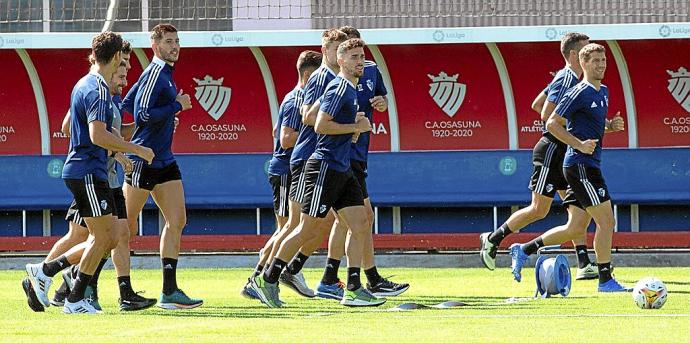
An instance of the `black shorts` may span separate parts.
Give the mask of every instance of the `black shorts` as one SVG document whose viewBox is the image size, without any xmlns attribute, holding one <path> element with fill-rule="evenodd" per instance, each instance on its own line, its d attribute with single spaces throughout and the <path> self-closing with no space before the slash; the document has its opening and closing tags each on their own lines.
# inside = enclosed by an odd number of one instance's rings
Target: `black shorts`
<svg viewBox="0 0 690 343">
<path fill-rule="evenodd" d="M 566 196 L 563 202 L 564 206 L 573 205 L 583 209 L 603 203 L 611 199 L 606 185 L 599 168 L 589 167 L 579 164 L 571 167 L 564 168 L 564 173 L 569 185 L 566 192 Z"/>
<path fill-rule="evenodd" d="M 162 168 L 151 168 L 143 161 L 134 161 L 133 166 L 133 172 L 127 173 L 125 178 L 126 183 L 136 188 L 145 189 L 151 191 L 156 185 L 175 180 L 181 180 L 181 173 L 176 162 L 174 162 L 167 166 Z"/>
<path fill-rule="evenodd" d="M 555 196 L 556 191 L 567 189 L 568 184 L 563 174 L 563 162 L 567 148 L 565 144 L 559 142 L 555 142 L 547 137 L 542 137 L 537 143 L 533 150 L 533 163 L 534 167 L 531 179 L 530 178 L 529 189 L 534 192 L 552 198 Z"/>
<path fill-rule="evenodd" d="M 304 194 L 304 176 L 303 172 L 305 161 L 301 161 L 296 164 L 290 166 L 291 184 L 289 188 L 289 199 L 296 202 L 301 204 L 303 200 Z"/>
<path fill-rule="evenodd" d="M 352 171 L 360 186 L 362 191 L 363 197 L 365 199 L 369 198 L 369 196 L 366 182 L 367 172 L 367 162 L 354 160 L 351 160 L 351 167 Z"/>
<path fill-rule="evenodd" d="M 329 168 L 326 162 L 319 160 L 309 159 L 306 164 L 304 171 L 304 181 L 305 186 L 304 199 L 302 202 L 302 213 L 306 214 L 313 217 L 324 218 L 332 207 L 337 211 L 343 208 L 354 206 L 361 206 L 364 204 L 363 199 L 362 190 L 351 170 L 344 172 L 339 172 Z"/>
<path fill-rule="evenodd" d="M 88 174 L 82 179 L 65 179 L 64 181 L 74 198 L 74 202 L 77 212 L 80 217 L 98 217 L 112 214 L 115 210 L 113 195 L 107 180 L 102 180 L 94 178 L 92 174 Z"/>
<path fill-rule="evenodd" d="M 113 199 L 113 215 L 120 219 L 127 219 L 125 200 L 122 189 L 123 188 L 111 188 Z M 73 200 L 67 212 L 65 219 L 66 221 L 73 222 L 82 227 L 87 227 L 85 222 L 83 218 L 79 213 L 76 202 L 77 201 Z"/>
<path fill-rule="evenodd" d="M 289 205 L 288 196 L 290 191 L 291 183 L 290 173 L 282 175 L 277 175 L 269 174 L 269 182 L 271 185 L 273 192 L 273 199 L 274 213 L 279 216 L 286 217 L 289 215 Z"/>
</svg>

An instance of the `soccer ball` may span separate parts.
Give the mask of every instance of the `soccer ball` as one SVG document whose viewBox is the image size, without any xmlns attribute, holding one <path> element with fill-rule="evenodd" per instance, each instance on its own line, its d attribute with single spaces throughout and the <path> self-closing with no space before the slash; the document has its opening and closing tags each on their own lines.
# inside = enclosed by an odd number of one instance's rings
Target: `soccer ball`
<svg viewBox="0 0 690 343">
<path fill-rule="evenodd" d="M 648 277 L 638 281 L 633 290 L 632 295 L 634 301 L 637 306 L 643 309 L 660 309 L 666 302 L 668 293 L 665 284 L 657 278 Z"/>
</svg>

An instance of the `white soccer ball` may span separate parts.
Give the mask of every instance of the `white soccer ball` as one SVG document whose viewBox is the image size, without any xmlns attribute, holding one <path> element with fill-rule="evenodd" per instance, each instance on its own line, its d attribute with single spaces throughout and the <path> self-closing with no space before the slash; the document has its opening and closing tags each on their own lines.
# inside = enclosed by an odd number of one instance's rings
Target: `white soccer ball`
<svg viewBox="0 0 690 343">
<path fill-rule="evenodd" d="M 643 309 L 660 309 L 665 303 L 668 295 L 667 288 L 661 280 L 651 277 L 647 277 L 638 281 L 633 290 L 632 295 L 634 301 L 637 306 Z"/>
</svg>

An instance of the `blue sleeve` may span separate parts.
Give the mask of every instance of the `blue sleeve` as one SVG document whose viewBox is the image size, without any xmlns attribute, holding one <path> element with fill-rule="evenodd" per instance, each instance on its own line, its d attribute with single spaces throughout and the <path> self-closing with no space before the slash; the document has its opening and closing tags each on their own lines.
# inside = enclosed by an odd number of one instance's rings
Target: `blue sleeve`
<svg viewBox="0 0 690 343">
<path fill-rule="evenodd" d="M 375 94 L 376 95 L 384 96 L 387 95 L 387 90 L 384 83 L 382 76 L 377 66 L 376 71 L 377 76 Z"/>
<path fill-rule="evenodd" d="M 550 85 L 547 95 L 547 100 L 555 104 L 559 104 L 559 103 L 567 91 L 572 87 L 573 83 L 573 78 L 572 74 L 568 73 L 561 73 L 556 76 Z"/>
<path fill-rule="evenodd" d="M 345 82 L 341 82 L 337 83 L 331 83 L 325 93 L 321 102 L 320 110 L 334 117 L 339 113 L 343 103 L 343 96 L 345 92 L 347 85 Z"/>
<path fill-rule="evenodd" d="M 581 102 L 580 100 L 582 92 L 573 92 L 578 88 L 573 88 L 566 93 L 558 104 L 554 111 L 559 115 L 566 119 L 570 120 L 573 113 L 575 113 L 580 107 Z"/>
<path fill-rule="evenodd" d="M 110 112 L 111 117 L 112 115 L 112 103 L 107 90 L 104 86 L 98 89 L 100 90 L 95 90 L 88 93 L 84 99 L 86 109 L 87 123 L 94 121 L 100 121 L 106 123 Z"/>
<path fill-rule="evenodd" d="M 134 104 L 136 95 L 138 88 L 138 83 L 137 81 L 130 89 L 123 100 L 120 109 L 125 112 L 132 114 L 134 114 Z"/>
<path fill-rule="evenodd" d="M 162 88 L 161 86 L 160 77 L 153 77 L 149 74 L 147 78 L 141 80 L 142 85 L 137 91 L 135 99 L 135 114 L 134 112 L 135 121 L 138 126 L 149 123 L 156 123 L 180 111 L 182 107 L 180 103 L 175 101 L 156 107 L 156 101 Z"/>
<path fill-rule="evenodd" d="M 325 75 L 320 74 L 316 75 L 312 74 L 314 76 L 309 79 L 305 89 L 304 104 L 307 105 L 313 105 L 316 101 L 320 99 L 325 92 L 327 85 L 325 81 Z"/>
<path fill-rule="evenodd" d="M 295 130 L 299 130 L 301 123 L 301 116 L 297 107 L 295 103 L 285 106 L 283 114 L 283 117 L 281 125 Z"/>
</svg>

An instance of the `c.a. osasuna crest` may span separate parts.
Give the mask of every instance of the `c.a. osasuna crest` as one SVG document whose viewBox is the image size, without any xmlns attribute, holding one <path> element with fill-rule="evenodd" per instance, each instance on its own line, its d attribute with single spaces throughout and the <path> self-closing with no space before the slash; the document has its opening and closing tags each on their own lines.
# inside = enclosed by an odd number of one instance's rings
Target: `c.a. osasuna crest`
<svg viewBox="0 0 690 343">
<path fill-rule="evenodd" d="M 680 67 L 676 72 L 669 70 L 666 71 L 671 77 L 668 81 L 668 89 L 676 101 L 688 112 L 690 112 L 690 73 L 685 67 Z"/>
<path fill-rule="evenodd" d="M 452 76 L 447 75 L 445 72 L 441 71 L 438 76 L 427 74 L 427 75 L 433 82 L 429 84 L 430 88 L 429 93 L 435 102 L 449 117 L 453 117 L 459 109 L 464 99 L 466 92 L 466 85 L 456 82 L 460 74 L 456 74 Z"/>
<path fill-rule="evenodd" d="M 231 88 L 223 86 L 222 85 L 224 78 L 222 77 L 216 80 L 215 80 L 209 75 L 207 75 L 201 80 L 194 78 L 192 79 L 198 84 L 195 88 L 195 97 L 204 110 L 213 118 L 217 121 L 224 114 L 230 102 L 231 96 Z"/>
</svg>

